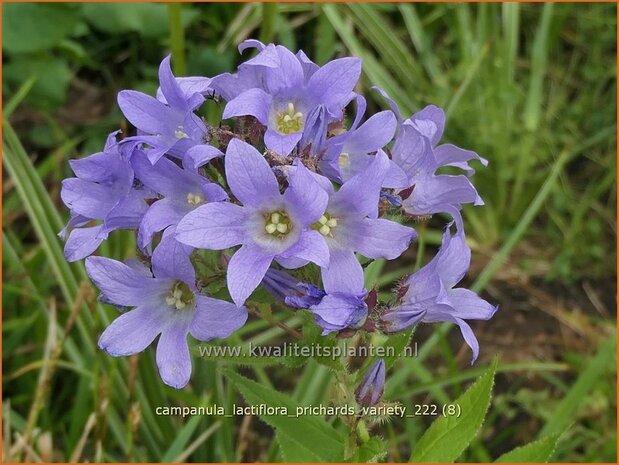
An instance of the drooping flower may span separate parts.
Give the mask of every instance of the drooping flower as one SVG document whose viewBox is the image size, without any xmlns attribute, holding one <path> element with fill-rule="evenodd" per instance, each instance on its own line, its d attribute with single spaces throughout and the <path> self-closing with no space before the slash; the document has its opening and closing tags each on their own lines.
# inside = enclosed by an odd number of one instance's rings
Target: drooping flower
<svg viewBox="0 0 619 465">
<path fill-rule="evenodd" d="M 402 196 L 402 207 L 409 215 L 424 216 L 439 213 L 448 213 L 453 217 L 459 229 L 462 229 L 462 221 L 460 212 L 462 204 L 469 203 L 476 205 L 483 205 L 483 201 L 467 177 L 463 175 L 456 175 L 436 174 L 437 170 L 443 166 L 439 162 L 429 140 L 413 126 L 409 124 L 402 124 L 392 150 L 392 160 L 404 171 L 406 181 L 402 182 L 403 177 L 399 176 L 397 181 L 392 181 L 391 185 L 399 185 L 406 194 Z"/>
<path fill-rule="evenodd" d="M 286 260 L 308 260 L 325 267 L 329 260 L 329 251 L 320 234 L 310 228 L 323 215 L 328 200 L 327 195 L 320 187 L 306 168 L 300 165 L 289 180 L 289 186 L 282 196 L 280 192 L 278 181 L 264 158 L 255 148 L 235 138 L 228 145 L 225 159 L 225 168 L 228 187 L 242 206 L 227 202 L 216 202 L 203 205 L 186 215 L 177 226 L 176 235 L 178 240 L 193 247 L 216 250 L 242 245 L 232 257 L 228 265 L 227 278 L 228 289 L 232 298 L 238 305 L 242 305 L 263 279 L 273 260 L 284 264 Z"/>
<path fill-rule="evenodd" d="M 273 268 L 270 268 L 266 273 L 263 279 L 262 284 L 267 291 L 290 307 L 301 309 L 306 309 L 312 306 L 320 303 L 325 294 L 323 290 L 317 286 L 299 280 L 287 273 Z"/>
<path fill-rule="evenodd" d="M 357 58 L 344 58 L 333 60 L 317 70 L 307 72 L 297 56 L 284 47 L 269 44 L 255 57 L 244 63 L 243 68 L 256 67 L 260 79 L 256 86 L 248 89 L 228 102 L 224 110 L 223 118 L 247 115 L 255 116 L 267 128 L 264 138 L 266 147 L 283 156 L 287 156 L 301 139 L 308 120 L 308 115 L 314 114 L 317 119 L 316 107 L 323 105 L 329 120 L 341 119 L 343 109 L 354 96 L 353 89 L 360 76 L 362 62 Z"/>
<path fill-rule="evenodd" d="M 374 87 L 386 100 L 398 121 L 399 125 L 392 153 L 393 162 L 401 169 L 392 168 L 384 185 L 399 190 L 402 197 L 402 206 L 407 213 L 418 216 L 424 216 L 439 213 L 447 213 L 452 216 L 458 228 L 463 229 L 461 214 L 462 204 L 469 203 L 479 206 L 484 204 L 471 182 L 463 175 L 448 175 L 436 173 L 439 169 L 448 166 L 464 170 L 469 177 L 475 172 L 467 162 L 476 159 L 486 166 L 488 162 L 473 151 L 462 149 L 451 144 L 437 145 L 443 135 L 445 124 L 445 114 L 442 109 L 430 104 L 404 121 L 397 105 L 386 92 L 378 87 Z"/>
<path fill-rule="evenodd" d="M 181 86 L 172 73 L 170 66 L 170 57 L 168 56 L 162 62 L 159 69 L 161 100 L 137 91 L 129 90 L 121 91 L 118 95 L 118 104 L 128 121 L 139 130 L 136 136 L 126 138 L 122 143 L 141 143 L 151 162 L 154 163 L 166 153 L 181 159 L 191 147 L 204 144 L 204 138 L 207 132 L 205 124 L 193 111 L 205 101 L 201 91 L 191 92 L 191 86 Z"/>
<path fill-rule="evenodd" d="M 383 394 L 385 381 L 386 369 L 384 359 L 377 359 L 371 366 L 366 373 L 361 383 L 356 390 L 355 394 L 358 404 L 365 407 L 370 407 L 376 405 L 380 400 Z"/>
<path fill-rule="evenodd" d="M 148 207 L 145 199 L 153 194 L 147 189 L 133 189 L 134 174 L 130 164 L 120 151 L 115 132 L 109 135 L 103 151 L 84 158 L 69 161 L 76 177 L 65 179 L 62 183 L 61 198 L 71 212 L 71 220 L 59 235 L 64 238 L 68 235 L 64 250 L 66 259 L 70 261 L 79 260 L 93 253 L 112 231 L 119 229 L 136 229 Z"/>
<path fill-rule="evenodd" d="M 464 233 L 460 230 L 451 235 L 451 223 L 444 232 L 440 250 L 430 262 L 408 278 L 404 284 L 404 292 L 399 305 L 382 315 L 383 329 L 388 333 L 400 331 L 412 327 L 418 323 L 451 322 L 458 325 L 465 341 L 473 352 L 472 362 L 478 358 L 479 345 L 472 330 L 465 320 L 489 320 L 498 309 L 468 289 L 453 287 L 461 281 L 469 267 L 471 252 L 465 241 Z"/>
<path fill-rule="evenodd" d="M 187 339 L 188 334 L 201 341 L 227 337 L 242 326 L 247 318 L 247 310 L 230 303 L 200 294 L 195 286 L 195 273 L 187 256 L 182 253 L 183 248 L 168 234 L 152 254 L 152 274 L 148 277 L 147 270 L 139 271 L 123 263 L 105 257 L 89 257 L 86 261 L 86 268 L 89 275 L 103 294 L 104 300 L 116 305 L 133 308 L 114 320 L 103 333 L 98 341 L 99 347 L 113 356 L 126 356 L 142 352 L 159 336 L 156 354 L 157 363 L 162 380 L 167 384 L 179 390 L 189 382 L 192 369 Z"/>
<path fill-rule="evenodd" d="M 321 185 L 330 196 L 325 212 L 312 227 L 319 233 L 329 249 L 330 260 L 328 266 L 322 267 L 322 279 L 327 294 L 342 293 L 356 296 L 363 292 L 363 270 L 355 255 L 355 251 L 374 259 L 379 258 L 394 259 L 403 253 L 416 235 L 414 229 L 383 218 L 377 218 L 380 189 L 389 167 L 389 160 L 384 152 L 379 151 L 366 168 L 343 184 L 339 190 L 335 191 L 332 184 L 324 178 Z"/>
<path fill-rule="evenodd" d="M 367 294 L 364 288 L 356 292 L 338 291 L 332 292 L 323 297 L 319 303 L 311 306 L 310 311 L 314 315 L 316 322 L 323 330 L 322 334 L 325 335 L 335 331 L 340 331 L 348 328 L 355 329 L 362 327 L 366 320 L 368 313 L 368 308 L 366 304 L 366 298 Z"/>
<path fill-rule="evenodd" d="M 154 234 L 176 224 L 188 213 L 199 206 L 207 202 L 218 202 L 229 198 L 221 186 L 208 180 L 203 176 L 191 170 L 182 168 L 166 157 L 159 159 L 153 166 L 143 153 L 137 153 L 130 159 L 137 178 L 147 187 L 158 194 L 160 198 L 150 205 L 141 222 L 138 231 L 138 244 L 143 250 L 150 243 Z"/>
</svg>

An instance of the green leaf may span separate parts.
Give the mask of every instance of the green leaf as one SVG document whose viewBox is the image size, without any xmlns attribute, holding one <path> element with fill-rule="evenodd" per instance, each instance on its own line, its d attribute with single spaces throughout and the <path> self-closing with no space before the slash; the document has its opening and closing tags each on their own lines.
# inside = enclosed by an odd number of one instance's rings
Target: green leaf
<svg viewBox="0 0 619 465">
<path fill-rule="evenodd" d="M 211 345 L 205 344 L 192 351 L 196 356 L 203 360 L 208 361 L 227 363 L 235 365 L 248 367 L 253 366 L 270 366 L 284 363 L 282 357 L 266 356 L 254 356 L 242 347 L 230 347 L 223 345 Z"/>
<path fill-rule="evenodd" d="M 189 420 L 181 429 L 178 434 L 161 459 L 161 463 L 165 463 L 172 462 L 184 449 L 199 425 L 202 417 L 195 415 L 189 419 Z"/>
<path fill-rule="evenodd" d="M 276 436 L 280 449 L 281 454 L 284 462 L 289 463 L 302 463 L 310 461 L 320 462 L 321 460 L 320 456 L 316 454 L 316 452 L 309 448 L 303 443 L 299 443 L 285 434 L 277 432 Z"/>
<path fill-rule="evenodd" d="M 296 416 L 298 403 L 290 397 L 244 377 L 230 370 L 223 370 L 224 375 L 228 378 L 245 399 L 247 404 L 257 406 L 262 404 L 273 407 L 285 407 L 289 415 L 264 415 L 260 418 L 275 429 L 282 445 L 282 436 L 287 436 L 283 440 L 283 453 L 288 455 L 285 460 L 332 462 L 342 461 L 344 452 L 344 439 L 341 434 L 323 419 L 317 416 L 307 415 Z"/>
<path fill-rule="evenodd" d="M 463 394 L 452 403 L 458 405 L 461 412 L 460 416 L 446 416 L 436 419 L 417 443 L 410 458 L 409 462 L 441 462 L 452 463 L 459 457 L 479 431 L 490 403 L 492 389 L 497 363 L 496 358 L 491 367 Z"/>
<path fill-rule="evenodd" d="M 91 25 L 103 32 L 111 34 L 122 34 L 131 32 L 135 32 L 147 38 L 157 38 L 165 36 L 168 31 L 168 12 L 165 4 L 149 3 L 125 3 L 121 4 L 109 3 L 84 3 L 83 8 L 84 16 Z"/>
<path fill-rule="evenodd" d="M 31 105 L 44 110 L 53 110 L 65 102 L 68 88 L 71 77 L 71 72 L 67 63 L 64 59 L 54 58 L 47 56 L 40 57 L 20 56 L 12 60 L 4 66 L 4 77 L 6 81 L 17 86 L 30 79 L 36 79 L 25 98 Z"/>
<path fill-rule="evenodd" d="M 353 463 L 376 463 L 383 459 L 386 456 L 387 450 L 385 441 L 379 437 L 371 437 L 369 441 L 360 446 L 354 453 L 349 461 Z"/>
<path fill-rule="evenodd" d="M 364 271 L 365 288 L 370 289 L 377 287 L 377 283 L 380 277 L 386 262 L 385 259 L 376 259 L 367 266 Z"/>
<path fill-rule="evenodd" d="M 404 331 L 393 335 L 389 335 L 383 346 L 387 354 L 384 358 L 387 368 L 390 368 L 400 357 L 406 348 L 411 342 L 414 329 L 408 331 Z"/>
<path fill-rule="evenodd" d="M 283 363 L 291 367 L 300 367 L 308 361 L 309 356 L 304 356 L 302 351 L 304 347 L 308 347 L 308 353 L 313 354 L 313 359 L 320 364 L 328 367 L 334 370 L 343 371 L 344 367 L 338 354 L 343 351 L 339 341 L 333 335 L 325 336 L 321 334 L 321 328 L 315 324 L 313 317 L 309 313 L 304 313 L 302 317 L 304 321 L 303 326 L 303 338 L 297 343 L 299 348 L 299 354 L 288 355 L 283 358 Z M 318 353 L 312 349 L 319 346 L 322 350 Z"/>
<path fill-rule="evenodd" d="M 79 10 L 73 6 L 58 4 L 28 3 L 7 3 L 3 9 L 3 49 L 11 53 L 28 53 L 42 51 L 51 49 L 75 30 L 79 20 Z"/>
<path fill-rule="evenodd" d="M 318 18 L 315 37 L 316 44 L 315 59 L 316 63 L 321 65 L 326 63 L 335 53 L 336 36 L 334 28 L 322 11 Z"/>
<path fill-rule="evenodd" d="M 554 451 L 559 438 L 561 434 L 553 434 L 520 447 L 518 447 L 500 456 L 496 461 L 498 463 L 546 463 L 551 457 Z"/>
<path fill-rule="evenodd" d="M 581 407 L 590 390 L 595 386 L 599 378 L 605 373 L 607 373 L 611 366 L 616 366 L 616 338 L 614 336 L 602 342 L 595 356 L 589 362 L 569 391 L 559 404 L 555 413 L 545 425 L 540 434 L 540 438 L 549 434 L 556 434 L 566 429 L 575 419 L 577 410 Z"/>
</svg>

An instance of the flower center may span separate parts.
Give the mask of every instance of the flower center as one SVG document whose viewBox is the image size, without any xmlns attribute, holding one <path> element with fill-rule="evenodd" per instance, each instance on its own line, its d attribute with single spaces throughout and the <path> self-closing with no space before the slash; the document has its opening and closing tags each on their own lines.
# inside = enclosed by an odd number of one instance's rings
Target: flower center
<svg viewBox="0 0 619 465">
<path fill-rule="evenodd" d="M 285 134 L 289 134 L 299 132 L 303 127 L 303 113 L 296 111 L 294 104 L 292 102 L 288 102 L 287 109 L 288 110 L 278 113 L 276 120 L 276 124 L 278 132 Z"/>
<path fill-rule="evenodd" d="M 173 287 L 170 291 L 165 300 L 168 305 L 174 309 L 179 310 L 185 309 L 189 304 L 193 303 L 194 297 L 193 293 L 186 284 L 181 281 L 176 281 Z"/>
<path fill-rule="evenodd" d="M 204 202 L 204 198 L 199 195 L 194 194 L 190 192 L 187 196 L 187 201 L 190 205 L 196 206 Z"/>
<path fill-rule="evenodd" d="M 188 138 L 188 136 L 184 131 L 184 130 L 183 126 L 178 126 L 176 130 L 175 131 L 175 136 L 177 139 Z"/>
<path fill-rule="evenodd" d="M 318 221 L 312 225 L 312 229 L 316 230 L 324 236 L 332 237 L 332 233 L 333 229 L 337 227 L 338 223 L 338 218 L 332 217 L 327 213 L 323 214 Z"/>
<path fill-rule="evenodd" d="M 349 166 L 350 164 L 350 157 L 348 153 L 344 152 L 342 152 L 339 157 L 338 162 L 339 167 L 341 168 L 345 168 Z"/>
<path fill-rule="evenodd" d="M 287 235 L 291 231 L 292 227 L 290 219 L 286 213 L 281 211 L 277 211 L 265 215 L 265 230 L 269 235 L 281 238 Z"/>
</svg>

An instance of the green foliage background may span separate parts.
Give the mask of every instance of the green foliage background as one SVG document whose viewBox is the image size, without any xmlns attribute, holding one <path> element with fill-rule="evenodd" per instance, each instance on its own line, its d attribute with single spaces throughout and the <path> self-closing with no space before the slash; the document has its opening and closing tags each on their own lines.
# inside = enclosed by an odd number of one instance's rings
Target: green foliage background
<svg viewBox="0 0 619 465">
<path fill-rule="evenodd" d="M 158 380 L 152 350 L 129 360 L 110 359 L 98 350 L 94 342 L 115 311 L 97 303 L 81 264 L 66 264 L 57 235 L 67 217 L 58 197 L 60 181 L 71 174 L 66 160 L 100 150 L 107 133 L 125 124 L 115 103 L 116 92 L 124 87 L 155 93 L 159 60 L 171 50 L 177 75 L 212 75 L 233 69 L 240 60 L 235 45 L 249 37 L 302 49 L 319 63 L 348 53 L 364 58 L 362 87 L 375 111 L 384 103 L 368 88 L 377 84 L 390 93 L 408 114 L 430 103 L 443 106 L 449 116 L 445 140 L 474 150 L 490 160 L 489 168 L 479 170 L 473 179 L 487 206 L 464 209 L 475 262 L 469 284 L 500 305 L 503 324 L 485 322 L 474 327 L 483 331 L 482 358 L 474 368 L 448 325 L 424 330 L 418 336 L 420 357 L 393 361 L 385 396 L 410 408 L 421 403 L 447 404 L 460 395 L 468 383 L 485 372 L 494 352 L 504 353 L 497 369 L 493 400 L 483 426 L 465 452 L 428 460 L 491 461 L 514 448 L 539 438 L 539 442 L 501 457 L 501 461 L 535 461 L 535 456 L 570 462 L 616 462 L 615 284 L 616 278 L 616 4 L 370 4 L 162 4 L 143 3 L 41 4 L 3 4 L 3 377 L 4 460 L 175 461 L 276 461 L 297 459 L 305 427 L 345 437 L 346 426 L 336 419 L 278 425 L 256 419 L 155 416 L 155 406 L 230 404 L 248 399 L 249 376 L 295 405 L 326 403 L 338 381 L 331 367 L 317 361 L 290 361 L 286 367 L 265 362 L 241 368 L 232 360 L 195 360 L 191 387 L 180 392 L 166 387 Z M 372 439 L 357 453 L 356 460 L 424 458 L 423 450 L 414 448 L 433 439 L 418 440 L 433 418 L 414 418 L 371 426 Z M 440 241 L 440 221 L 421 224 L 419 248 L 387 268 L 379 261 L 367 271 L 367 281 L 388 293 L 394 282 L 429 259 Z M 282 344 L 289 337 L 273 320 L 301 329 L 304 320 L 295 314 L 260 309 L 262 317 L 255 317 L 230 343 Z M 121 260 L 134 252 L 131 234 L 118 233 L 100 251 Z M 535 340 L 519 339 L 501 346 L 507 328 L 520 319 L 544 336 Z M 552 315 L 555 325 L 547 326 L 540 308 Z M 328 450 L 316 459 L 333 459 Z M 378 337 L 375 344 L 395 344 Z"/>
</svg>

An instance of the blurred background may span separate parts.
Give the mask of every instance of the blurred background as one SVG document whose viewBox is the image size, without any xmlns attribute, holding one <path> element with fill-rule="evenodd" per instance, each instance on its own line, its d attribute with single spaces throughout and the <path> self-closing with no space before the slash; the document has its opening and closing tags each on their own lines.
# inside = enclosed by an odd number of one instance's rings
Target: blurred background
<svg viewBox="0 0 619 465">
<path fill-rule="evenodd" d="M 133 3 L 51 4 L 3 4 L 3 196 L 2 263 L 3 461 L 281 461 L 280 451 L 271 429 L 256 417 L 156 417 L 155 406 L 230 404 L 242 400 L 217 369 L 226 363 L 195 358 L 191 386 L 179 392 L 163 385 L 157 377 L 152 348 L 136 357 L 116 361 L 96 349 L 97 337 L 116 311 L 99 303 L 81 264 L 66 264 L 57 234 L 69 217 L 59 200 L 60 180 L 71 175 L 67 160 L 100 151 L 108 132 L 126 126 L 116 105 L 116 92 L 127 87 L 155 94 L 159 61 L 172 50 L 176 75 L 210 75 L 233 70 L 241 59 L 235 47 L 246 38 L 275 41 L 296 51 L 299 47 L 320 64 L 338 56 L 353 55 L 363 58 L 364 68 L 360 90 L 368 95 L 370 112 L 384 108 L 384 102 L 368 88 L 377 84 L 389 93 L 407 115 L 431 103 L 445 107 L 449 119 L 443 140 L 476 151 L 491 162 L 472 178 L 487 206 L 480 208 L 464 207 L 468 234 L 474 255 L 466 283 L 501 308 L 492 321 L 473 324 L 481 345 L 481 357 L 473 367 L 458 332 L 447 326 L 423 326 L 415 334 L 420 356 L 400 361 L 388 375 L 385 398 L 405 404 L 442 403 L 455 398 L 499 353 L 500 359 L 492 406 L 479 436 L 461 460 L 486 462 L 515 447 L 549 434 L 565 432 L 552 458 L 562 462 L 616 462 L 616 5 L 607 3 L 401 4 L 165 4 Z M 302 367 L 254 366 L 242 369 L 245 374 L 290 394 L 302 405 L 326 403 L 332 374 L 326 366 L 311 362 Z M 440 242 L 442 219 L 419 224 L 420 244 L 394 263 L 373 270 L 383 291 L 431 258 Z M 406 461 L 413 445 L 432 419 L 393 420 L 372 430 L 388 440 L 387 461 Z M 255 316 L 232 340 L 277 345 L 288 339 L 281 329 Z M 99 252 L 122 260 L 135 252 L 130 232 L 116 232 Z M 300 322 L 292 313 L 272 315 L 293 327 Z"/>
</svg>

